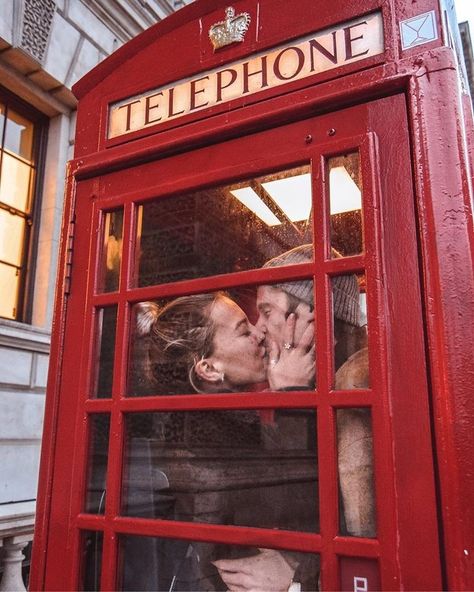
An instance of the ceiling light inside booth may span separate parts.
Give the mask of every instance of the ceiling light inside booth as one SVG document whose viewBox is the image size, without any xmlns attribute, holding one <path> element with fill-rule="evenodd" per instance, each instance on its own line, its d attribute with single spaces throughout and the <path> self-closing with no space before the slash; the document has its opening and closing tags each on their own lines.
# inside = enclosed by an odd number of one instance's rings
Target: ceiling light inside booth
<svg viewBox="0 0 474 592">
<path fill-rule="evenodd" d="M 281 222 L 262 200 L 252 188 L 248 187 L 243 187 L 238 189 L 230 190 L 230 193 L 249 209 L 268 226 L 276 226 L 281 224 Z"/>
<path fill-rule="evenodd" d="M 361 192 L 360 190 L 344 166 L 339 166 L 331 168 L 329 177 L 330 187 L 330 211 L 332 215 L 361 209 Z"/>
<path fill-rule="evenodd" d="M 304 173 L 263 182 L 256 185 L 261 187 L 266 201 L 271 205 L 270 199 L 284 215 L 280 216 L 281 220 L 263 200 L 252 187 L 246 186 L 231 190 L 231 194 L 250 210 L 268 226 L 276 226 L 281 225 L 285 218 L 293 223 L 310 220 L 312 205 L 312 182 L 310 173 Z M 330 215 L 353 211 L 361 209 L 361 192 L 344 165 L 331 168 L 329 175 L 330 197 Z"/>
<path fill-rule="evenodd" d="M 312 203 L 311 196 L 311 175 L 308 173 L 262 183 L 263 188 L 273 200 L 292 222 L 297 222 L 306 220 L 310 217 Z"/>
</svg>

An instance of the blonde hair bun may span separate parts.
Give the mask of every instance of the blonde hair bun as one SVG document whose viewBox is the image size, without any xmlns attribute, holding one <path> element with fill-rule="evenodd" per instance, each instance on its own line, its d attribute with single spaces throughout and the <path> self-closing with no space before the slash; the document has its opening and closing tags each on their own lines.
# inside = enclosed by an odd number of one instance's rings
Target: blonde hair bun
<svg viewBox="0 0 474 592">
<path fill-rule="evenodd" d="M 136 316 L 136 330 L 138 335 L 145 336 L 149 334 L 159 315 L 160 307 L 154 302 L 146 301 L 135 304 L 134 308 Z"/>
</svg>

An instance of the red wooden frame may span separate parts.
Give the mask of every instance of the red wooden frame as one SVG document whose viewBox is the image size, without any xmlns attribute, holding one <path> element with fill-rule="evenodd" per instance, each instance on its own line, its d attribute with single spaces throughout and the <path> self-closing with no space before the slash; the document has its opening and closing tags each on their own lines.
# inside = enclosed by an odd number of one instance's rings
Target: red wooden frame
<svg viewBox="0 0 474 592">
<path fill-rule="evenodd" d="M 31 589 L 75 589 L 79 581 L 80 529 L 104 531 L 102 590 L 115 590 L 118 534 L 126 532 L 204 540 L 222 536 L 230 542 L 322 553 L 323 589 L 339 589 L 338 556 L 379 557 L 383 589 L 471 589 L 474 585 L 469 555 L 473 540 L 473 455 L 471 382 L 473 337 L 473 246 L 463 111 L 458 92 L 454 54 L 439 41 L 402 53 L 398 45 L 397 21 L 434 9 L 441 27 L 437 2 L 426 0 L 411 4 L 398 0 L 326 3 L 316 16 L 308 0 L 301 0 L 301 12 L 311 18 L 291 18 L 285 32 L 289 39 L 382 7 L 387 48 L 382 58 L 342 71 L 332 71 L 337 80 L 311 80 L 262 94 L 257 101 L 232 101 L 228 114 L 205 111 L 169 129 L 148 129 L 121 142 L 105 142 L 106 105 L 117 87 L 126 88 L 121 98 L 275 45 L 279 40 L 284 3 L 278 0 L 258 3 L 267 27 L 257 41 L 214 55 L 204 53 L 199 66 L 194 58 L 192 24 L 197 18 L 214 19 L 225 7 L 220 0 L 200 0 L 146 32 L 99 66 L 75 88 L 80 98 L 76 158 L 69 171 L 47 409 Z M 321 516 L 321 534 L 281 532 L 119 517 L 123 412 L 169 409 L 274 408 L 278 407 L 318 407 L 319 432 L 329 436 L 319 443 L 320 495 L 329 511 Z M 252 393 L 235 395 L 124 398 L 128 355 L 129 302 L 281 279 L 295 279 L 314 276 L 316 302 L 325 302 L 318 318 L 318 389 L 316 393 Z M 274 151 L 257 163 L 258 173 L 312 159 L 315 196 L 326 195 L 324 200 L 314 199 L 317 260 L 312 264 L 283 269 L 255 270 L 146 288 L 128 288 L 133 259 L 134 202 L 247 175 L 249 170 L 245 152 L 264 153 L 269 144 Z M 337 534 L 337 502 L 334 409 L 345 406 L 371 406 L 373 419 L 378 517 L 378 540 L 345 538 Z M 332 366 L 324 361 L 331 344 L 329 276 L 366 270 L 373 385 L 369 391 L 339 392 L 331 390 Z M 357 147 L 361 147 L 364 191 L 364 225 L 369 247 L 364 255 L 329 261 L 322 254 L 328 243 L 327 195 L 324 158 Z M 112 414 L 105 516 L 82 514 L 87 456 L 87 416 L 92 413 Z M 118 315 L 113 396 L 109 399 L 88 399 L 94 336 L 93 308 L 118 303 Z M 118 293 L 94 294 L 101 212 L 125 204 L 122 271 Z M 178 31 L 184 43 L 170 70 L 163 66 L 144 86 L 140 70 L 149 71 L 156 49 L 171 51 Z M 192 148 L 196 176 L 180 176 Z M 360 106 L 312 119 L 303 118 L 359 102 Z M 211 179 L 209 169 L 199 166 L 199 157 L 215 154 Z M 74 269 L 69 280 L 69 245 L 74 225 Z M 436 436 L 435 464 L 440 488 L 436 491 L 430 421 Z M 220 150 L 234 158 L 234 165 L 217 166 Z M 253 9 L 255 2 L 241 0 L 236 9 Z M 284 136 L 284 150 L 267 139 Z M 441 130 L 456 149 L 438 142 Z M 269 131 L 260 131 L 294 121 L 292 125 Z M 437 553 L 440 539 L 446 562 Z M 436 493 L 442 510 L 436 515 Z M 393 369 L 407 369 L 394 378 Z M 310 135 L 315 145 L 303 145 Z M 59 552 L 70 559 L 58 562 Z M 368 102 L 398 92 L 397 96 Z M 412 197 L 412 177 L 417 196 Z"/>
</svg>

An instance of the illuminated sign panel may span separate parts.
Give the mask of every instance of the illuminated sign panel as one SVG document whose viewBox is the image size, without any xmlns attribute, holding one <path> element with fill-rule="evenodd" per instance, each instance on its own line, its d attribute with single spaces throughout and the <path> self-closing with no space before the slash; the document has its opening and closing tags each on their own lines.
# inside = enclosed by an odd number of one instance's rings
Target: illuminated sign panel
<svg viewBox="0 0 474 592">
<path fill-rule="evenodd" d="M 222 103 L 333 69 L 383 53 L 384 49 L 382 13 L 377 12 L 301 38 L 272 50 L 201 74 L 195 77 L 179 81 L 164 87 L 114 103 L 109 108 L 109 120 L 108 139 L 113 138 L 174 119 Z"/>
</svg>

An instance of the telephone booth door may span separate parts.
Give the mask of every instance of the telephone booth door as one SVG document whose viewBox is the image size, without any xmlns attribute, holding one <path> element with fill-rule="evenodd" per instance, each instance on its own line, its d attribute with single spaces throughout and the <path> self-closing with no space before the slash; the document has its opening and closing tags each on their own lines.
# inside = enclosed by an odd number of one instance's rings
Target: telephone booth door
<svg viewBox="0 0 474 592">
<path fill-rule="evenodd" d="M 50 528 L 43 532 L 45 553 L 43 587 L 49 590 L 399 590 L 442 590 L 414 206 L 405 97 L 400 94 L 249 134 L 71 182 L 74 235 L 71 278 L 66 287 L 67 311 L 57 414 L 57 445 L 51 467 Z"/>
</svg>

